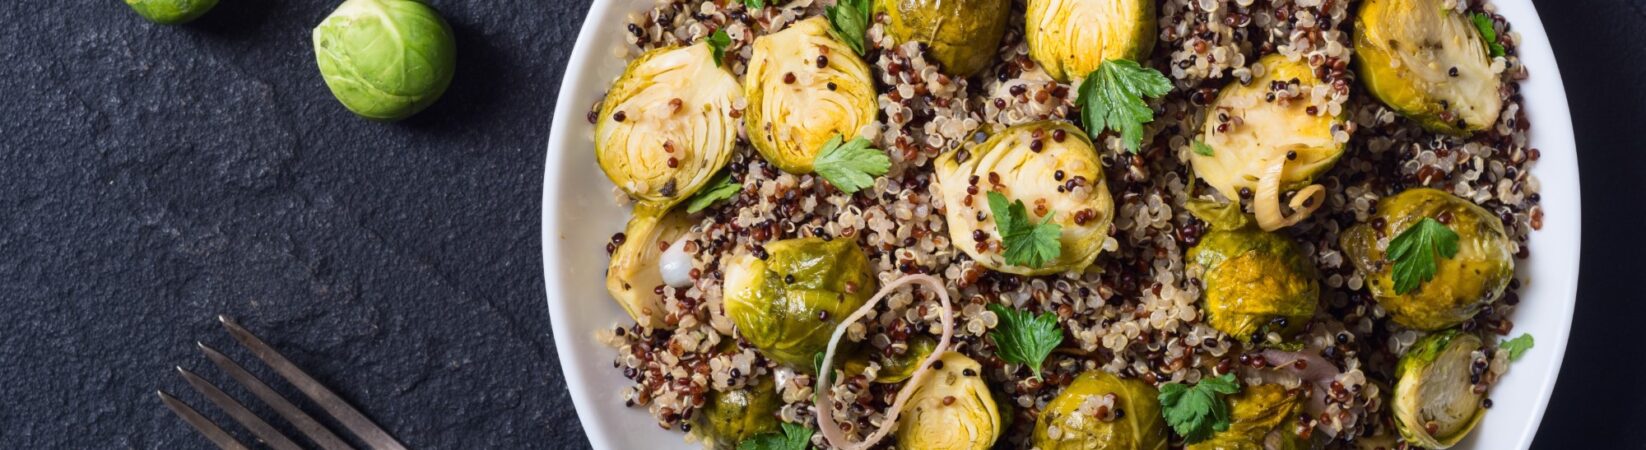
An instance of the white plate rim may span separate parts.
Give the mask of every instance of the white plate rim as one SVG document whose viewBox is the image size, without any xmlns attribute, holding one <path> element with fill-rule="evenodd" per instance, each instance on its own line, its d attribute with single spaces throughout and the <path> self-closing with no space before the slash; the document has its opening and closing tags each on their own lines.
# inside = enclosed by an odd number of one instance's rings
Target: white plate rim
<svg viewBox="0 0 1646 450">
<path fill-rule="evenodd" d="M 1529 449 L 1546 409 L 1564 359 L 1576 297 L 1581 238 L 1581 207 L 1576 148 L 1568 102 L 1555 57 L 1540 18 L 1530 0 L 1498 0 L 1493 2 L 1521 37 L 1520 56 L 1532 75 L 1520 85 L 1533 123 L 1532 145 L 1544 154 L 1533 170 L 1541 182 L 1545 217 L 1543 230 L 1534 234 L 1539 253 L 1516 269 L 1521 272 L 1536 271 L 1540 276 L 1522 288 L 1522 305 L 1515 313 L 1516 322 L 1528 315 L 1554 318 L 1554 327 L 1537 333 L 1537 346 L 1494 389 L 1495 411 L 1517 407 L 1530 412 L 1519 416 L 1520 431 L 1491 431 L 1509 423 L 1491 420 L 1503 414 L 1489 414 L 1483 424 L 1459 448 L 1488 448 L 1477 442 L 1484 433 L 1515 435 L 1512 448 Z M 678 433 L 659 429 L 645 412 L 623 407 L 616 390 L 590 389 L 594 377 L 623 379 L 611 365 L 615 352 L 594 340 L 594 331 L 618 322 L 624 314 L 605 297 L 584 300 L 605 302 L 613 317 L 600 324 L 573 321 L 572 301 L 564 291 L 567 275 L 587 279 L 583 282 L 599 284 L 604 268 L 568 267 L 557 257 L 567 236 L 562 214 L 569 203 L 590 203 L 590 197 L 564 198 L 560 181 L 572 174 L 598 172 L 595 167 L 569 167 L 559 155 L 592 147 L 588 132 L 572 132 L 573 127 L 587 128 L 586 112 L 600 92 L 577 89 L 587 85 L 605 86 L 622 68 L 621 58 L 612 57 L 606 64 L 589 64 L 605 42 L 599 34 L 618 36 L 620 19 L 630 11 L 617 9 L 620 3 L 647 4 L 647 0 L 594 0 L 580 29 L 557 98 L 545 160 L 541 212 L 541 238 L 546 299 L 563 378 L 588 441 L 597 449 L 633 448 L 638 441 L 693 449 Z M 1501 392 L 1525 388 L 1535 381 L 1537 396 L 1508 397 Z M 591 253 L 605 243 L 582 242 Z M 594 196 L 605 201 L 609 182 Z M 608 235 L 621 227 L 621 223 L 602 232 Z M 673 441 L 654 439 L 661 433 Z"/>
</svg>

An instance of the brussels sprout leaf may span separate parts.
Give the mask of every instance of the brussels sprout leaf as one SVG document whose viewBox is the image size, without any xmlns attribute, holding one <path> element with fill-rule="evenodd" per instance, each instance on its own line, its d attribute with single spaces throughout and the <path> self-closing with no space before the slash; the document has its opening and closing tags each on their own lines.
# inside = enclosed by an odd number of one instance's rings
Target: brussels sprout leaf
<svg viewBox="0 0 1646 450">
<path fill-rule="evenodd" d="M 1492 57 L 1503 56 L 1506 54 L 1506 50 L 1499 39 L 1494 27 L 1492 18 L 1486 14 L 1480 13 L 1474 13 L 1469 16 L 1473 24 L 1480 33 L 1483 40 L 1488 46 Z"/>
<path fill-rule="evenodd" d="M 872 185 L 875 177 L 885 174 L 890 169 L 890 161 L 886 154 L 870 146 L 870 141 L 861 137 L 855 138 L 848 142 L 844 142 L 841 136 L 837 135 L 826 143 L 813 162 L 813 169 L 817 174 L 842 191 L 851 194 Z"/>
<path fill-rule="evenodd" d="M 724 29 L 716 30 L 716 31 L 706 39 L 711 48 L 714 61 L 717 67 L 722 66 L 725 56 L 725 49 L 732 43 L 728 33 Z"/>
<path fill-rule="evenodd" d="M 1396 294 L 1403 294 L 1417 290 L 1421 284 L 1434 279 L 1437 269 L 1437 259 L 1442 258 L 1450 258 L 1456 255 L 1459 249 L 1459 235 L 1444 224 L 1431 218 L 1424 218 L 1389 241 L 1387 252 L 1388 259 L 1394 262 L 1393 277 Z"/>
<path fill-rule="evenodd" d="M 1031 219 L 1024 203 L 1020 200 L 1009 203 L 1005 196 L 997 192 L 988 192 L 989 205 L 999 234 L 1005 247 L 1004 257 L 1006 264 L 1034 268 L 1043 267 L 1046 263 L 1059 257 L 1061 253 L 1061 226 L 1051 222 L 1053 214 L 1047 213 L 1041 223 L 1035 224 Z"/>
<path fill-rule="evenodd" d="M 1523 333 L 1520 336 L 1500 342 L 1498 347 L 1500 351 L 1507 351 L 1511 361 L 1517 361 L 1528 351 L 1534 346 L 1534 338 L 1528 333 Z"/>
<path fill-rule="evenodd" d="M 1140 150 L 1144 125 L 1154 120 L 1154 114 L 1144 98 L 1160 98 L 1172 89 L 1171 81 L 1160 72 L 1132 61 L 1111 59 L 1105 61 L 1080 83 L 1078 103 L 1081 109 L 1080 116 L 1088 133 L 1095 139 L 1105 130 L 1111 130 L 1119 133 L 1126 148 L 1134 153 Z"/>
<path fill-rule="evenodd" d="M 708 182 L 705 188 L 699 191 L 687 201 L 687 213 L 697 213 L 719 201 L 735 197 L 742 189 L 742 184 L 732 181 L 729 172 L 722 172 Z"/>
<path fill-rule="evenodd" d="M 1001 304 L 990 304 L 989 308 L 998 315 L 998 326 L 988 334 L 995 342 L 998 356 L 1008 362 L 1028 366 L 1038 379 L 1041 375 L 1041 367 L 1047 356 L 1063 341 L 1063 331 L 1055 315 L 1046 312 L 1038 316 L 1026 311 L 1009 308 Z"/>
<path fill-rule="evenodd" d="M 742 0 L 742 3 L 749 9 L 756 9 L 763 8 L 767 5 L 765 0 Z"/>
<path fill-rule="evenodd" d="M 756 435 L 739 443 L 736 450 L 805 450 L 810 448 L 810 439 L 815 431 L 800 425 L 784 422 L 781 426 L 782 433 L 773 432 Z"/>
<path fill-rule="evenodd" d="M 825 15 L 831 25 L 831 32 L 848 46 L 860 55 L 866 54 L 867 48 L 864 40 L 872 18 L 869 0 L 838 0 L 836 4 L 825 9 Z"/>
<path fill-rule="evenodd" d="M 1224 396 L 1239 393 L 1240 387 L 1233 373 L 1214 378 L 1204 378 L 1197 384 L 1192 387 L 1179 383 L 1168 383 L 1161 386 L 1159 397 L 1165 420 L 1178 434 L 1184 437 L 1186 443 L 1194 443 L 1207 439 L 1215 432 L 1228 431 L 1231 420 L 1230 408 Z"/>
<path fill-rule="evenodd" d="M 1199 140 L 1193 140 L 1191 149 L 1195 153 L 1204 156 L 1214 156 L 1214 150 L 1207 144 Z"/>
</svg>

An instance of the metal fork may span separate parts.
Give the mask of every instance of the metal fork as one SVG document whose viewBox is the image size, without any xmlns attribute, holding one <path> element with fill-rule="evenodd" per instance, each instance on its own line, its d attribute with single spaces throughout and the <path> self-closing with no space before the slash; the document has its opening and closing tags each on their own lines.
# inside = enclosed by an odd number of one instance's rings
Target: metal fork
<svg viewBox="0 0 1646 450">
<path fill-rule="evenodd" d="M 405 450 L 404 446 L 362 414 L 250 332 L 226 316 L 219 315 L 218 319 L 233 338 L 304 394 L 372 450 Z M 261 380 L 228 357 L 203 343 L 196 342 L 207 358 L 317 445 L 325 450 L 354 450 L 351 446 L 312 417 L 278 394 Z M 301 450 L 300 446 L 217 387 L 179 365 L 177 369 L 188 384 L 252 433 L 258 440 L 277 450 Z M 169 409 L 223 450 L 244 450 L 248 448 L 222 428 L 185 403 L 160 389 L 156 394 Z"/>
</svg>

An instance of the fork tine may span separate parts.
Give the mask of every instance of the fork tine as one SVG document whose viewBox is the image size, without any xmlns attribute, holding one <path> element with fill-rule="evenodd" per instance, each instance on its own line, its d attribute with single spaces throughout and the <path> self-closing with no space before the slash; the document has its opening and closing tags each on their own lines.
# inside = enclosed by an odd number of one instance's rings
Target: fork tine
<svg viewBox="0 0 1646 450">
<path fill-rule="evenodd" d="M 164 391 L 156 391 L 160 399 L 168 408 L 219 448 L 223 450 L 250 450 L 242 444 L 220 427 L 203 416 L 191 407 Z"/>
<path fill-rule="evenodd" d="M 377 450 L 406 450 L 403 445 L 361 413 L 320 383 L 308 375 L 271 347 L 226 316 L 219 314 L 218 319 L 235 339 L 320 406 L 366 443 L 368 447 Z"/>
<path fill-rule="evenodd" d="M 190 385 L 223 410 L 232 418 L 244 426 L 265 443 L 277 450 L 302 450 L 297 444 L 280 433 L 241 404 L 215 386 L 184 368 L 177 367 L 178 371 Z"/>
<path fill-rule="evenodd" d="M 269 406 L 311 440 L 326 450 L 355 450 L 313 418 L 302 411 L 289 401 L 277 393 L 266 384 L 227 356 L 203 343 L 197 342 L 197 346 L 210 360 L 253 394 Z"/>
</svg>

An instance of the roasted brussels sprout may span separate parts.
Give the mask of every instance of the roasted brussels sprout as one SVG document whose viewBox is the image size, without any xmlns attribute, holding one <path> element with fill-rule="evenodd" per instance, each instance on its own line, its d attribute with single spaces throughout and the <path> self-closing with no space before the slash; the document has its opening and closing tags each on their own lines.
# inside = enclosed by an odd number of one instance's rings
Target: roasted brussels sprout
<svg viewBox="0 0 1646 450">
<path fill-rule="evenodd" d="M 1032 439 L 1035 448 L 1042 450 L 1159 450 L 1167 448 L 1168 435 L 1166 423 L 1163 419 L 1156 389 L 1138 380 L 1122 379 L 1103 371 L 1089 371 L 1080 375 L 1043 409 L 1037 419 Z"/>
<path fill-rule="evenodd" d="M 1354 49 L 1358 75 L 1370 92 L 1385 104 L 1429 130 L 1451 134 L 1468 134 L 1491 127 L 1497 122 L 1502 106 L 1499 74 L 1495 72 L 1487 44 L 1467 16 L 1443 4 L 1442 0 L 1368 0 L 1362 4 L 1355 18 Z"/>
<path fill-rule="evenodd" d="M 436 10 L 421 1 L 411 0 L 346 0 L 314 30 L 312 36 L 319 68 L 324 80 L 336 98 L 355 114 L 372 120 L 393 121 L 415 114 L 435 102 L 444 92 L 452 80 L 456 65 L 456 46 L 453 32 Z"/>
<path fill-rule="evenodd" d="M 1186 446 L 1186 450 L 1305 450 L 1310 448 L 1309 443 L 1296 433 L 1301 427 L 1298 421 L 1303 406 L 1300 398 L 1282 386 L 1274 384 L 1247 385 L 1241 392 L 1228 398 L 1231 414 L 1229 429 L 1215 434 L 1208 439 Z"/>
<path fill-rule="evenodd" d="M 935 161 L 935 169 L 943 198 L 952 242 L 983 266 L 1002 272 L 1024 275 L 1040 275 L 1082 270 L 1091 265 L 1102 249 L 1113 215 L 1113 204 L 1096 151 L 1083 132 L 1067 122 L 1043 121 L 1016 126 L 996 134 L 977 146 L 945 153 Z M 1003 254 L 1004 246 L 994 221 L 978 219 L 992 216 L 986 192 L 998 192 L 1010 201 L 1021 201 L 1029 207 L 1030 219 L 1037 224 L 1048 216 L 1062 227 L 1060 256 L 1038 268 L 1007 264 Z M 973 238 L 977 230 L 988 236 L 984 242 Z"/>
<path fill-rule="evenodd" d="M 709 44 L 701 43 L 688 47 L 651 50 L 633 61 L 605 98 L 596 127 L 595 149 L 598 163 L 609 179 L 632 198 L 664 209 L 688 198 L 709 181 L 731 158 L 738 135 L 737 121 L 733 116 L 736 102 L 742 98 L 741 87 L 733 76 L 715 65 Z"/>
<path fill-rule="evenodd" d="M 924 382 L 909 398 L 906 411 L 899 421 L 896 433 L 897 448 L 931 450 L 988 450 L 1002 433 L 1000 414 L 990 391 L 981 375 L 982 371 L 979 363 L 957 352 L 947 352 L 938 359 L 942 365 L 924 378 Z"/>
<path fill-rule="evenodd" d="M 766 259 L 747 254 L 734 257 L 724 268 L 724 308 L 728 318 L 736 325 L 741 336 L 770 359 L 803 371 L 813 371 L 814 356 L 825 349 L 831 334 L 839 322 L 864 304 L 877 288 L 867 257 L 855 243 L 846 239 L 803 238 L 765 243 Z"/>
<path fill-rule="evenodd" d="M 928 54 L 936 59 L 948 74 L 963 77 L 968 77 L 987 67 L 995 55 L 1008 24 L 1011 0 L 877 0 L 877 9 L 884 11 L 888 20 L 885 30 L 899 41 L 920 41 L 929 45 Z"/>
<path fill-rule="evenodd" d="M 1233 230 L 1215 230 L 1208 233 L 1186 255 L 1191 273 L 1198 273 L 1204 287 L 1204 297 L 1201 306 L 1207 321 L 1213 328 L 1240 339 L 1260 340 L 1269 333 L 1276 333 L 1283 339 L 1292 338 L 1312 318 L 1317 307 L 1319 290 L 1317 270 L 1298 245 L 1286 236 L 1250 228 Z"/>
<path fill-rule="evenodd" d="M 1344 252 L 1364 277 L 1368 290 L 1395 322 L 1407 327 L 1430 331 L 1452 327 L 1476 315 L 1482 307 L 1500 296 L 1513 276 L 1514 267 L 1512 246 L 1501 221 L 1485 209 L 1466 200 L 1436 189 L 1416 188 L 1379 200 L 1375 217 L 1368 223 L 1358 224 L 1342 233 L 1341 242 Z M 1444 224 L 1458 235 L 1458 252 L 1452 257 L 1435 257 L 1436 269 L 1434 278 L 1403 294 L 1395 290 L 1394 264 L 1387 259 L 1386 253 L 1389 241 L 1426 218 L 1432 218 Z M 1373 229 L 1372 222 L 1384 225 L 1381 229 Z"/>
<path fill-rule="evenodd" d="M 653 328 L 664 327 L 662 298 L 654 293 L 654 289 L 665 284 L 659 269 L 659 258 L 665 248 L 690 231 L 691 223 L 682 213 L 676 211 L 667 213 L 638 207 L 624 229 L 625 240 L 612 255 L 606 276 L 606 288 L 611 295 L 637 323 Z"/>
<path fill-rule="evenodd" d="M 900 383 L 910 378 L 920 365 L 935 349 L 937 342 L 928 336 L 920 335 L 908 340 L 907 348 L 903 353 L 883 358 L 879 357 L 880 350 L 870 346 L 864 346 L 854 356 L 844 362 L 843 369 L 847 375 L 863 374 L 872 360 L 881 364 L 874 380 L 875 383 L 892 384 Z"/>
<path fill-rule="evenodd" d="M 153 22 L 163 24 L 180 24 L 192 21 L 209 11 L 217 4 L 219 0 L 126 0 L 126 4 L 143 17 Z"/>
<path fill-rule="evenodd" d="M 773 379 L 768 376 L 761 376 L 742 389 L 727 391 L 712 391 L 697 416 L 698 427 L 694 430 L 710 448 L 717 450 L 730 450 L 736 448 L 738 444 L 756 435 L 779 431 L 778 411 L 783 404 L 776 391 Z"/>
<path fill-rule="evenodd" d="M 1276 53 L 1258 61 L 1267 71 L 1250 83 L 1232 83 L 1223 88 L 1206 117 L 1201 140 L 1210 150 L 1209 154 L 1191 151 L 1190 160 L 1197 175 L 1229 199 L 1242 199 L 1249 196 L 1256 221 L 1261 228 L 1270 231 L 1289 226 L 1307 217 L 1324 203 L 1324 188 L 1311 184 L 1315 177 L 1332 167 L 1345 150 L 1346 139 L 1339 141 L 1333 134 L 1342 128 L 1343 119 L 1317 110 L 1315 115 L 1309 113 L 1312 88 L 1319 83 L 1312 70 L 1302 61 L 1291 61 Z M 1280 206 L 1281 192 L 1300 189 L 1288 204 L 1294 214 L 1286 215 Z M 1273 87 L 1287 85 L 1286 92 L 1295 90 L 1296 96 L 1276 96 Z"/>
<path fill-rule="evenodd" d="M 1476 354 L 1484 345 L 1479 337 L 1453 329 L 1433 334 L 1419 340 L 1401 358 L 1396 368 L 1396 381 L 1391 408 L 1397 428 L 1407 442 L 1426 448 L 1441 449 L 1453 446 L 1478 424 L 1485 414 L 1481 406 L 1484 394 L 1476 392 L 1471 381 L 1471 371 L 1476 359 Z"/>
<path fill-rule="evenodd" d="M 826 142 L 838 135 L 848 140 L 858 136 L 872 136 L 878 105 L 869 68 L 850 48 L 830 34 L 828 22 L 819 16 L 793 24 L 785 30 L 755 39 L 746 77 L 747 112 L 746 125 L 750 141 L 765 159 L 785 171 L 798 174 L 810 173 L 815 158 Z"/>
<path fill-rule="evenodd" d="M 1048 74 L 1061 82 L 1083 79 L 1107 59 L 1145 61 L 1152 51 L 1157 33 L 1155 7 L 1153 0 L 1028 0 L 1026 12 L 1026 32 L 1030 56 L 1045 69 Z"/>
</svg>

